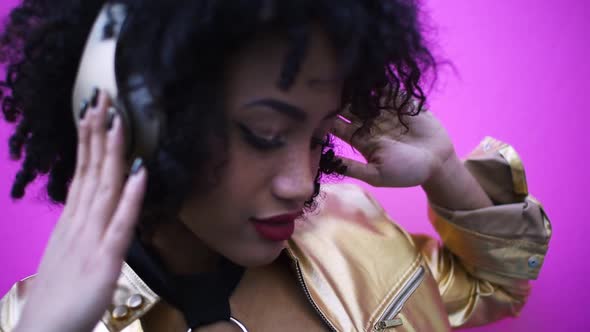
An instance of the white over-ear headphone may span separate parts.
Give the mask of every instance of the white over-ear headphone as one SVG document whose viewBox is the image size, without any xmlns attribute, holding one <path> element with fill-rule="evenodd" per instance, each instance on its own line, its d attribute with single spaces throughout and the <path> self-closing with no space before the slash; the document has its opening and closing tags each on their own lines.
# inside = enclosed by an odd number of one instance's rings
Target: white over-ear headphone
<svg viewBox="0 0 590 332">
<path fill-rule="evenodd" d="M 102 8 L 94 23 L 86 43 L 81 59 L 72 95 L 72 107 L 74 119 L 77 127 L 80 120 L 81 105 L 89 99 L 95 88 L 99 88 L 110 96 L 113 106 L 109 110 L 110 114 L 117 112 L 124 127 L 127 156 L 131 161 L 136 157 L 147 159 L 153 156 L 164 127 L 165 115 L 155 105 L 153 98 L 141 74 L 134 74 L 124 78 L 118 77 L 115 68 L 116 55 L 118 50 L 120 34 L 128 16 L 127 8 L 123 4 L 113 3 L 107 3 Z M 119 88 L 125 86 L 129 92 L 124 96 L 119 96 Z M 105 30 L 110 30 L 111 35 L 105 35 Z"/>
</svg>

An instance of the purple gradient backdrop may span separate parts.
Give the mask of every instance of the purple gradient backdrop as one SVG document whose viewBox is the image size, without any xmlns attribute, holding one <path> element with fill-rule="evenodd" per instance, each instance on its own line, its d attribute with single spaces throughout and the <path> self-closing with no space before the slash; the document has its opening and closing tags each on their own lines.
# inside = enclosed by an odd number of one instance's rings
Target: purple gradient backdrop
<svg viewBox="0 0 590 332">
<path fill-rule="evenodd" d="M 487 134 L 513 144 L 524 160 L 532 193 L 543 202 L 553 222 L 554 235 L 543 271 L 535 283 L 530 300 L 519 319 L 510 319 L 475 331 L 579 331 L 587 329 L 590 292 L 586 282 L 590 269 L 587 263 L 590 253 L 584 244 L 584 237 L 590 234 L 590 215 L 585 191 L 590 187 L 590 179 L 585 170 L 586 153 L 590 152 L 587 124 L 590 120 L 583 97 L 590 86 L 590 42 L 588 38 L 590 2 L 584 0 L 546 1 L 520 0 L 511 2 L 486 0 L 428 0 L 426 4 L 436 30 L 433 38 L 437 41 L 439 53 L 454 63 L 459 75 L 446 68 L 440 74 L 439 84 L 431 94 L 431 108 L 445 124 L 453 138 L 458 152 L 464 156 Z M 17 170 L 17 163 L 9 162 L 6 141 L 11 129 L 1 122 L 0 132 L 0 294 L 4 294 L 15 281 L 34 273 L 50 231 L 58 217 L 60 209 L 49 205 L 39 192 L 40 184 L 36 185 L 22 201 L 14 202 L 9 199 L 10 184 Z M 433 233 L 425 214 L 425 197 L 419 189 L 370 189 L 394 218 L 411 231 Z M 16 0 L 1 0 L 0 18 L 15 4 Z"/>
</svg>

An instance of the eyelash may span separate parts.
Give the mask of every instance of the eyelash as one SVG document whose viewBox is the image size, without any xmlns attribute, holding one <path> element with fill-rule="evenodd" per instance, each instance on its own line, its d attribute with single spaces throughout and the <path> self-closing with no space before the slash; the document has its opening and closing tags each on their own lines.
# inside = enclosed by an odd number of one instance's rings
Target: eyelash
<svg viewBox="0 0 590 332">
<path fill-rule="evenodd" d="M 239 124 L 239 127 L 246 141 L 255 148 L 260 149 L 258 150 L 266 151 L 283 147 L 285 143 L 284 140 L 279 137 L 275 137 L 271 139 L 266 139 L 256 135 L 247 127 L 245 125 Z M 329 135 L 324 136 L 326 137 L 321 138 L 313 136 L 310 145 L 310 149 L 314 150 L 319 147 L 329 147 L 330 143 Z"/>
</svg>

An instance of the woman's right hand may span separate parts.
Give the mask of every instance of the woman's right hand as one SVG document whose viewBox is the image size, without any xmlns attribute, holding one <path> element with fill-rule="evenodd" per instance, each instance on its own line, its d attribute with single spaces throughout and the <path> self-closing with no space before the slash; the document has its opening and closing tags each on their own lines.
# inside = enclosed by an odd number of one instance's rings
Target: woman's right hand
<svg viewBox="0 0 590 332">
<path fill-rule="evenodd" d="M 114 117 L 111 130 L 107 129 L 107 108 L 111 105 L 107 93 L 99 93 L 95 103 L 90 105 L 79 126 L 79 137 L 76 169 L 63 212 L 50 238 L 18 324 L 15 330 L 20 332 L 41 331 L 71 332 L 91 331 L 101 318 L 111 301 L 127 250 L 131 241 L 142 203 L 146 185 L 147 174 L 140 160 L 136 160 L 127 179 L 123 129 L 119 117 Z"/>
</svg>

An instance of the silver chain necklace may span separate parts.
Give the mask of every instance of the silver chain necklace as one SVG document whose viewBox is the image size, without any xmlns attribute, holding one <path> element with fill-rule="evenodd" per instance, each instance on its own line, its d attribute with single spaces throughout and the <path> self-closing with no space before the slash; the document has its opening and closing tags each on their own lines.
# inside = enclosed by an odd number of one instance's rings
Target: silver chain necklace
<svg viewBox="0 0 590 332">
<path fill-rule="evenodd" d="M 242 332 L 249 332 L 245 325 L 235 318 L 230 316 L 230 321 L 236 325 L 240 328 Z M 192 332 L 192 330 L 190 327 L 187 332 Z"/>
</svg>

